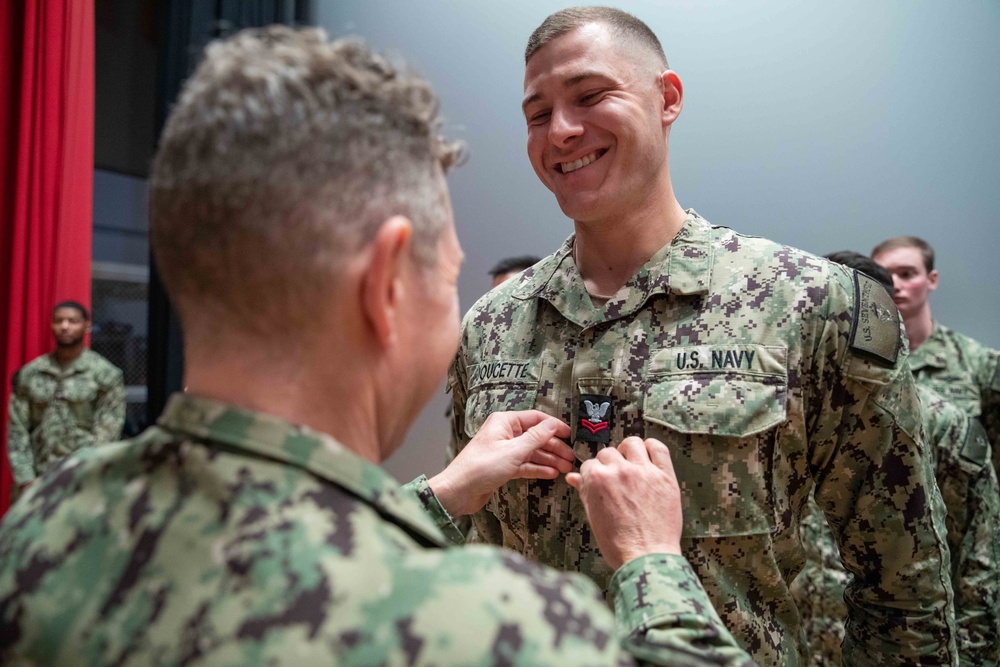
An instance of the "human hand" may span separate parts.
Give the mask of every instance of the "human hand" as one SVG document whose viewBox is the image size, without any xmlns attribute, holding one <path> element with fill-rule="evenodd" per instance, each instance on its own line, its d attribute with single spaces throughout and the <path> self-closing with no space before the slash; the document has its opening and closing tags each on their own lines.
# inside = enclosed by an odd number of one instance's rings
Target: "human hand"
<svg viewBox="0 0 1000 667">
<path fill-rule="evenodd" d="M 476 512 L 484 506 L 490 495 L 511 479 L 552 479 L 573 469 L 574 451 L 560 439 L 569 437 L 570 427 L 564 423 L 537 410 L 513 412 L 500 412 L 491 414 L 476 435 L 456 457 L 446 469 L 428 482 L 441 504 L 453 517 Z"/>
<path fill-rule="evenodd" d="M 610 566 L 615 569 L 640 556 L 656 553 L 681 554 L 680 541 L 683 525 L 679 487 L 667 447 L 659 440 L 628 437 L 616 448 L 603 448 L 596 457 L 581 464 L 580 472 L 567 474 L 567 482 L 578 490 L 600 551 Z"/>
</svg>

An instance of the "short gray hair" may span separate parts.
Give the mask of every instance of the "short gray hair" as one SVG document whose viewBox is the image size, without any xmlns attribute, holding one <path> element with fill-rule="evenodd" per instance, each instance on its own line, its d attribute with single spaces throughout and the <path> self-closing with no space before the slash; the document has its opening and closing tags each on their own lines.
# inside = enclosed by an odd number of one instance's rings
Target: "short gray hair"
<svg viewBox="0 0 1000 667">
<path fill-rule="evenodd" d="M 268 333 L 281 333 L 283 321 L 295 327 L 295 309 L 320 304 L 337 265 L 372 239 L 383 221 L 397 213 L 413 221 L 413 252 L 420 263 L 431 263 L 450 208 L 441 174 L 460 160 L 462 147 L 439 136 L 438 101 L 426 82 L 406 68 L 373 53 L 358 39 L 328 40 L 325 31 L 275 26 L 244 31 L 208 46 L 204 60 L 186 83 L 166 123 L 150 176 L 150 239 L 165 286 L 182 314 L 187 301 L 193 309 L 266 320 Z"/>
<path fill-rule="evenodd" d="M 600 6 L 585 6 L 568 8 L 549 15 L 535 30 L 529 38 L 525 51 L 525 65 L 537 51 L 550 42 L 566 34 L 589 24 L 595 23 L 609 26 L 616 37 L 632 46 L 637 46 L 654 58 L 655 62 L 664 69 L 670 68 L 662 46 L 657 37 L 647 24 L 631 14 L 615 8 Z"/>
</svg>

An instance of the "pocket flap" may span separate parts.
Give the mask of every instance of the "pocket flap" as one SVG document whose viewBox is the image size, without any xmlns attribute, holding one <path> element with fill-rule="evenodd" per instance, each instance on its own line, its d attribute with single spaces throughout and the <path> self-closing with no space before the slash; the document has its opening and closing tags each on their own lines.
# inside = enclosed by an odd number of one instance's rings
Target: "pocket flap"
<svg viewBox="0 0 1000 667">
<path fill-rule="evenodd" d="M 744 437 L 765 431 L 785 421 L 786 417 L 787 384 L 785 378 L 777 376 L 743 376 L 733 373 L 693 373 L 686 376 L 666 376 L 648 387 L 644 395 L 643 419 L 681 433 L 715 435 L 731 437 Z"/>
</svg>

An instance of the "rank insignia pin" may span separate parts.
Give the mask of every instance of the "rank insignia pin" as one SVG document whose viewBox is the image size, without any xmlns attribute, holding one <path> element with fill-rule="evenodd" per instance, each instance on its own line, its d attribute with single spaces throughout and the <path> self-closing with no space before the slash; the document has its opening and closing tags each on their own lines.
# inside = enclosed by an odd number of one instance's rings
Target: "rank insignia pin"
<svg viewBox="0 0 1000 667">
<path fill-rule="evenodd" d="M 606 445 L 610 444 L 610 430 L 612 417 L 611 400 L 609 396 L 584 394 L 580 396 L 579 415 L 578 427 L 575 440 L 580 441 L 598 443 Z"/>
</svg>

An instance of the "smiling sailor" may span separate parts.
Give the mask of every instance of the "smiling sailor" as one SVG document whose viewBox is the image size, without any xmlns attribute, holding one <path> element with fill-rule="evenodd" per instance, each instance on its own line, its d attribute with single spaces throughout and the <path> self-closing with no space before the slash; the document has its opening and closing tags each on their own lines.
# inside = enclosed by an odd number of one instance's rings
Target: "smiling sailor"
<svg viewBox="0 0 1000 667">
<path fill-rule="evenodd" d="M 787 587 L 804 563 L 796 525 L 813 490 L 837 537 L 844 564 L 855 576 L 847 594 L 852 612 L 843 664 L 952 664 L 955 651 L 941 500 L 922 441 L 917 402 L 895 305 L 875 281 L 798 250 L 715 226 L 675 199 L 668 164 L 668 138 L 683 105 L 683 88 L 652 31 L 634 16 L 609 8 L 572 8 L 552 14 L 531 34 L 526 51 L 523 107 L 530 165 L 574 224 L 574 234 L 547 259 L 483 297 L 465 317 L 461 345 L 449 378 L 454 400 L 454 449 L 461 450 L 492 412 L 536 408 L 570 423 L 575 456 L 583 463 L 629 436 L 658 438 L 670 448 L 684 499 L 684 550 L 733 636 L 763 665 L 803 665 L 798 616 Z M 577 493 L 562 480 L 517 480 L 504 485 L 474 518 L 479 537 L 559 568 L 584 572 L 606 589 L 613 570 L 602 560 Z"/>
</svg>

